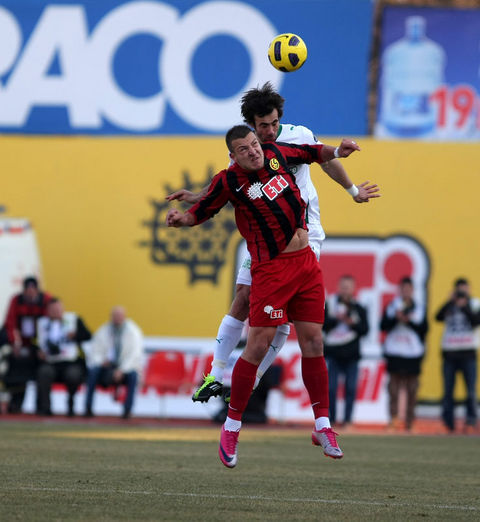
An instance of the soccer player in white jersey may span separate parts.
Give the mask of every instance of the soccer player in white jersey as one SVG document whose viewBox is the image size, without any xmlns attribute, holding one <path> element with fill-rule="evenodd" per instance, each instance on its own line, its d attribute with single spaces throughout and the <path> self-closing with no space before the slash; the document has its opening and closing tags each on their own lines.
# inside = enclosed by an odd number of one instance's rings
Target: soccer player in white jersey
<svg viewBox="0 0 480 522">
<path fill-rule="evenodd" d="M 204 377 L 204 381 L 191 397 L 193 401 L 206 402 L 212 397 L 220 395 L 223 389 L 222 384 L 223 375 L 229 356 L 240 341 L 245 321 L 249 313 L 249 299 L 251 282 L 250 267 L 251 260 L 248 255 L 244 260 L 238 274 L 236 284 L 236 294 L 229 313 L 222 319 L 217 335 L 211 371 Z M 297 144 L 315 144 L 319 142 L 307 127 L 279 123 L 283 115 L 284 100 L 268 81 L 260 88 L 249 89 L 241 99 L 241 113 L 246 123 L 253 128 L 260 142 L 276 141 Z M 325 235 L 320 220 L 320 213 L 317 193 L 310 176 L 310 165 L 303 164 L 292 168 L 303 199 L 307 204 L 307 218 L 309 241 L 310 246 L 318 258 Z M 367 202 L 372 198 L 379 197 L 377 185 L 365 182 L 355 187 L 339 160 L 335 159 L 320 166 L 335 181 L 341 185 L 359 204 Z M 258 368 L 255 386 L 285 343 L 290 332 L 290 325 L 286 323 L 278 327 L 269 350 Z M 183 189 L 166 197 L 170 201 L 176 199 L 194 204 L 206 193 L 207 186 L 200 193 L 195 194 Z"/>
</svg>

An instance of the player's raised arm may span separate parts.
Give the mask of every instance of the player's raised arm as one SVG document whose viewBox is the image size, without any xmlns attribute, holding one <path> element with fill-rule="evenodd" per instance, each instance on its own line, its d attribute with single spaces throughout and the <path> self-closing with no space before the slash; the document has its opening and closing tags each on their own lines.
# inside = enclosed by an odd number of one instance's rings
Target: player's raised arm
<svg viewBox="0 0 480 522">
<path fill-rule="evenodd" d="M 352 154 L 355 151 L 360 151 L 361 149 L 356 141 L 344 138 L 340 144 L 340 145 L 336 147 L 328 145 L 323 145 L 321 152 L 321 161 L 329 161 L 335 158 L 345 158 Z"/>
<path fill-rule="evenodd" d="M 182 189 L 175 192 L 166 196 L 166 200 L 171 201 L 176 200 L 180 201 L 184 201 L 191 204 L 194 204 L 201 200 L 201 198 L 207 194 L 208 190 L 208 186 L 205 186 L 200 192 L 194 193 L 186 189 Z"/>
</svg>

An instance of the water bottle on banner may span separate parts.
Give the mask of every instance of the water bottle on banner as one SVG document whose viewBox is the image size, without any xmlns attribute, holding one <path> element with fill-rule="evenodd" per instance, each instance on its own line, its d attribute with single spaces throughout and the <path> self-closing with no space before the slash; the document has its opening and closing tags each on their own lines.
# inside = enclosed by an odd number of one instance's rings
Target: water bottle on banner
<svg viewBox="0 0 480 522">
<path fill-rule="evenodd" d="M 425 33 L 426 23 L 425 18 L 418 16 L 406 17 L 406 33 L 404 37 L 388 46 L 384 51 L 382 58 L 382 71 L 381 82 L 382 92 L 380 106 L 379 124 L 377 128 L 377 135 L 408 138 L 423 137 L 429 137 L 433 135 L 437 116 L 435 106 L 431 103 L 429 98 L 444 81 L 445 53 L 441 46 L 426 37 Z"/>
</svg>

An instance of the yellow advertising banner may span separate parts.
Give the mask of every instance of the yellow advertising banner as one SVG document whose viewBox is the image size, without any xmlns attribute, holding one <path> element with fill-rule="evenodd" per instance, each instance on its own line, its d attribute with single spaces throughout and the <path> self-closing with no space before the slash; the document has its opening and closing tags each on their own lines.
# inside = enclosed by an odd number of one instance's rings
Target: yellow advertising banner
<svg viewBox="0 0 480 522">
<path fill-rule="evenodd" d="M 114 138 L 68 137 L 2 137 L 0 146 L 0 167 L 2 183 L 0 203 L 7 208 L 7 216 L 28 218 L 36 232 L 45 289 L 64 300 L 66 308 L 80 313 L 93 330 L 107 319 L 111 306 L 122 303 L 148 336 L 195 337 L 214 337 L 220 321 L 231 303 L 240 239 L 230 207 L 224 209 L 210 222 L 198 228 L 168 229 L 163 225 L 169 205 L 165 195 L 184 187 L 198 192 L 214 174 L 229 163 L 226 148 L 222 137 Z M 365 205 L 357 204 L 315 164 L 311 172 L 319 194 L 323 225 L 327 234 L 324 269 L 328 290 L 335 287 L 338 266 L 348 271 L 348 248 L 361 260 L 349 270 L 365 280 L 365 295 L 377 299 L 376 310 L 381 311 L 380 303 L 393 293 L 399 276 L 421 270 L 430 326 L 419 398 L 438 401 L 442 394 L 440 346 L 441 324 L 434 321 L 435 312 L 450 295 L 454 278 L 464 276 L 471 280 L 473 293 L 480 295 L 480 277 L 477 267 L 480 251 L 476 228 L 480 222 L 480 149 L 477 144 L 457 143 L 447 144 L 377 141 L 365 138 L 360 140 L 362 151 L 343 161 L 354 183 L 370 180 L 380 185 L 382 197 Z M 325 143 L 338 144 L 338 138 L 327 138 Z M 373 273 L 382 270 L 380 279 Z"/>
</svg>

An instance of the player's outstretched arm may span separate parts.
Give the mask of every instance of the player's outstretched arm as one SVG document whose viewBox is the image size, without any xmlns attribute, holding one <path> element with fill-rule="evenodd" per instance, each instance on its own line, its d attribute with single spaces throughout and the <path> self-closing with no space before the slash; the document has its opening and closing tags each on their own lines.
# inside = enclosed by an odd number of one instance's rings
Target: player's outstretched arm
<svg viewBox="0 0 480 522">
<path fill-rule="evenodd" d="M 182 189 L 170 194 L 166 197 L 166 200 L 171 201 L 176 200 L 180 201 L 184 201 L 193 205 L 199 201 L 208 191 L 208 186 L 205 186 L 199 193 L 194 193 L 185 189 Z"/>
<path fill-rule="evenodd" d="M 176 209 L 171 209 L 167 212 L 166 221 L 166 225 L 169 227 L 173 227 L 194 226 L 195 222 L 194 216 L 188 212 L 183 213 Z"/>
<path fill-rule="evenodd" d="M 329 177 L 340 185 L 347 190 L 354 185 L 341 162 L 336 159 L 334 159 L 320 164 L 322 169 Z"/>
<path fill-rule="evenodd" d="M 358 194 L 353 198 L 355 202 L 360 203 L 368 203 L 370 199 L 375 198 L 381 197 L 381 194 L 379 193 L 379 189 L 377 184 L 369 184 L 369 180 L 357 185 L 358 190 Z"/>
</svg>

